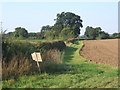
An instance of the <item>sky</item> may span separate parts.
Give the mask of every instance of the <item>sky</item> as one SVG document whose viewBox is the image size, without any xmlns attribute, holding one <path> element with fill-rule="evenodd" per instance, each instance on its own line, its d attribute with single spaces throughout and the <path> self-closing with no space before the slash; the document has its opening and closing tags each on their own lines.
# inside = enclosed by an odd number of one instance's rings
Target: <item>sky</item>
<svg viewBox="0 0 120 90">
<path fill-rule="evenodd" d="M 54 25 L 55 21 L 54 20 L 56 17 L 57 13 L 66 12 L 70 12 L 75 13 L 75 14 L 80 16 L 83 21 L 83 28 L 81 28 L 81 35 L 83 35 L 87 26 L 97 27 L 101 27 L 103 31 L 105 31 L 111 34 L 115 32 L 118 32 L 118 2 L 2 2 L 0 5 L 1 5 L 0 20 L 1 21 L 3 22 L 3 29 L 7 29 L 7 32 L 12 32 L 14 31 L 16 27 L 23 27 L 27 29 L 29 33 L 30 32 L 40 32 L 42 26 L 51 25 L 51 26 Z"/>
</svg>

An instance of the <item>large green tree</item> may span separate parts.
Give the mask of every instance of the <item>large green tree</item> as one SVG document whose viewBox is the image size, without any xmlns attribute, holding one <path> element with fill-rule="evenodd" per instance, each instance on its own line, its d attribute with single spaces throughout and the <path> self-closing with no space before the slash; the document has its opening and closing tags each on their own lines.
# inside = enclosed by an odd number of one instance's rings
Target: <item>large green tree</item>
<svg viewBox="0 0 120 90">
<path fill-rule="evenodd" d="M 14 36 L 16 37 L 27 38 L 28 36 L 28 31 L 24 28 L 20 27 L 16 27 L 18 28 L 15 28 Z"/>
<path fill-rule="evenodd" d="M 53 27 L 53 31 L 54 29 L 57 33 L 57 36 L 62 36 L 60 35 L 59 35 L 62 30 L 65 30 L 64 28 L 69 28 L 69 30 L 72 30 L 74 37 L 74 38 L 79 36 L 80 32 L 80 28 L 82 28 L 83 27 L 81 17 L 80 16 L 75 14 L 71 12 L 63 12 L 59 14 L 58 12 L 57 17 L 55 20 L 56 21 Z M 65 34 L 66 30 L 65 32 L 63 31 Z M 71 31 L 70 32 L 71 34 Z"/>
<path fill-rule="evenodd" d="M 94 28 L 89 26 L 87 26 L 86 29 L 85 34 L 84 34 L 87 38 L 92 39 L 96 39 L 96 37 L 98 37 L 100 32 L 101 32 L 102 29 L 99 27 Z"/>
</svg>

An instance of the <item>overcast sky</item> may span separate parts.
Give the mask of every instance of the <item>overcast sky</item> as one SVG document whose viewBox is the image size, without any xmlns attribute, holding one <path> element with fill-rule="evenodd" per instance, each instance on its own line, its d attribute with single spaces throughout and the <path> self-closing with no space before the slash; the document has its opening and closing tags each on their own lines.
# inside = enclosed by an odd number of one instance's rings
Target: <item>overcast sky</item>
<svg viewBox="0 0 120 90">
<path fill-rule="evenodd" d="M 14 28 L 19 27 L 23 27 L 27 29 L 29 33 L 30 32 L 39 32 L 42 26 L 49 25 L 54 25 L 54 20 L 56 17 L 57 13 L 66 12 L 72 12 L 76 14 L 77 15 L 81 16 L 81 18 L 83 21 L 83 27 L 81 30 L 81 35 L 84 34 L 85 29 L 87 26 L 100 27 L 105 31 L 109 33 L 118 32 L 118 3 L 116 2 L 5 2 L 1 4 L 2 6 L 2 11 L 0 14 L 2 15 L 0 19 L 3 23 L 3 28 L 8 30 L 7 31 L 7 32 L 14 31 Z"/>
</svg>

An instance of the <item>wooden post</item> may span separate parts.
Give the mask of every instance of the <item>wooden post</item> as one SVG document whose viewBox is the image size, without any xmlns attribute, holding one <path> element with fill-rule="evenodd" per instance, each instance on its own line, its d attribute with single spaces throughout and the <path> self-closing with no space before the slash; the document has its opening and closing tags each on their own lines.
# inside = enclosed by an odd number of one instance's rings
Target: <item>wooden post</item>
<svg viewBox="0 0 120 90">
<path fill-rule="evenodd" d="M 36 57 L 37 61 L 37 64 L 39 72 L 41 73 L 40 66 L 38 60 L 37 54 L 35 54 L 37 58 Z"/>
</svg>

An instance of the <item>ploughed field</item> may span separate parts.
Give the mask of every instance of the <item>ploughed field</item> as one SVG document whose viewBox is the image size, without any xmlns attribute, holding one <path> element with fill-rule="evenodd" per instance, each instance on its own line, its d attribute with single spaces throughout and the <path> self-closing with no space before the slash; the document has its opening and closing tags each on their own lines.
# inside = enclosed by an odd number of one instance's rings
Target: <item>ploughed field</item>
<svg viewBox="0 0 120 90">
<path fill-rule="evenodd" d="M 98 64 L 104 64 L 108 65 L 117 66 L 118 64 L 118 51 L 120 51 L 120 47 L 118 50 L 118 40 L 120 41 L 120 39 L 108 39 L 110 40 L 87 40 L 84 42 L 84 46 L 81 51 L 82 52 L 80 52 L 82 56 L 90 60 L 91 61 L 92 61 Z"/>
</svg>

